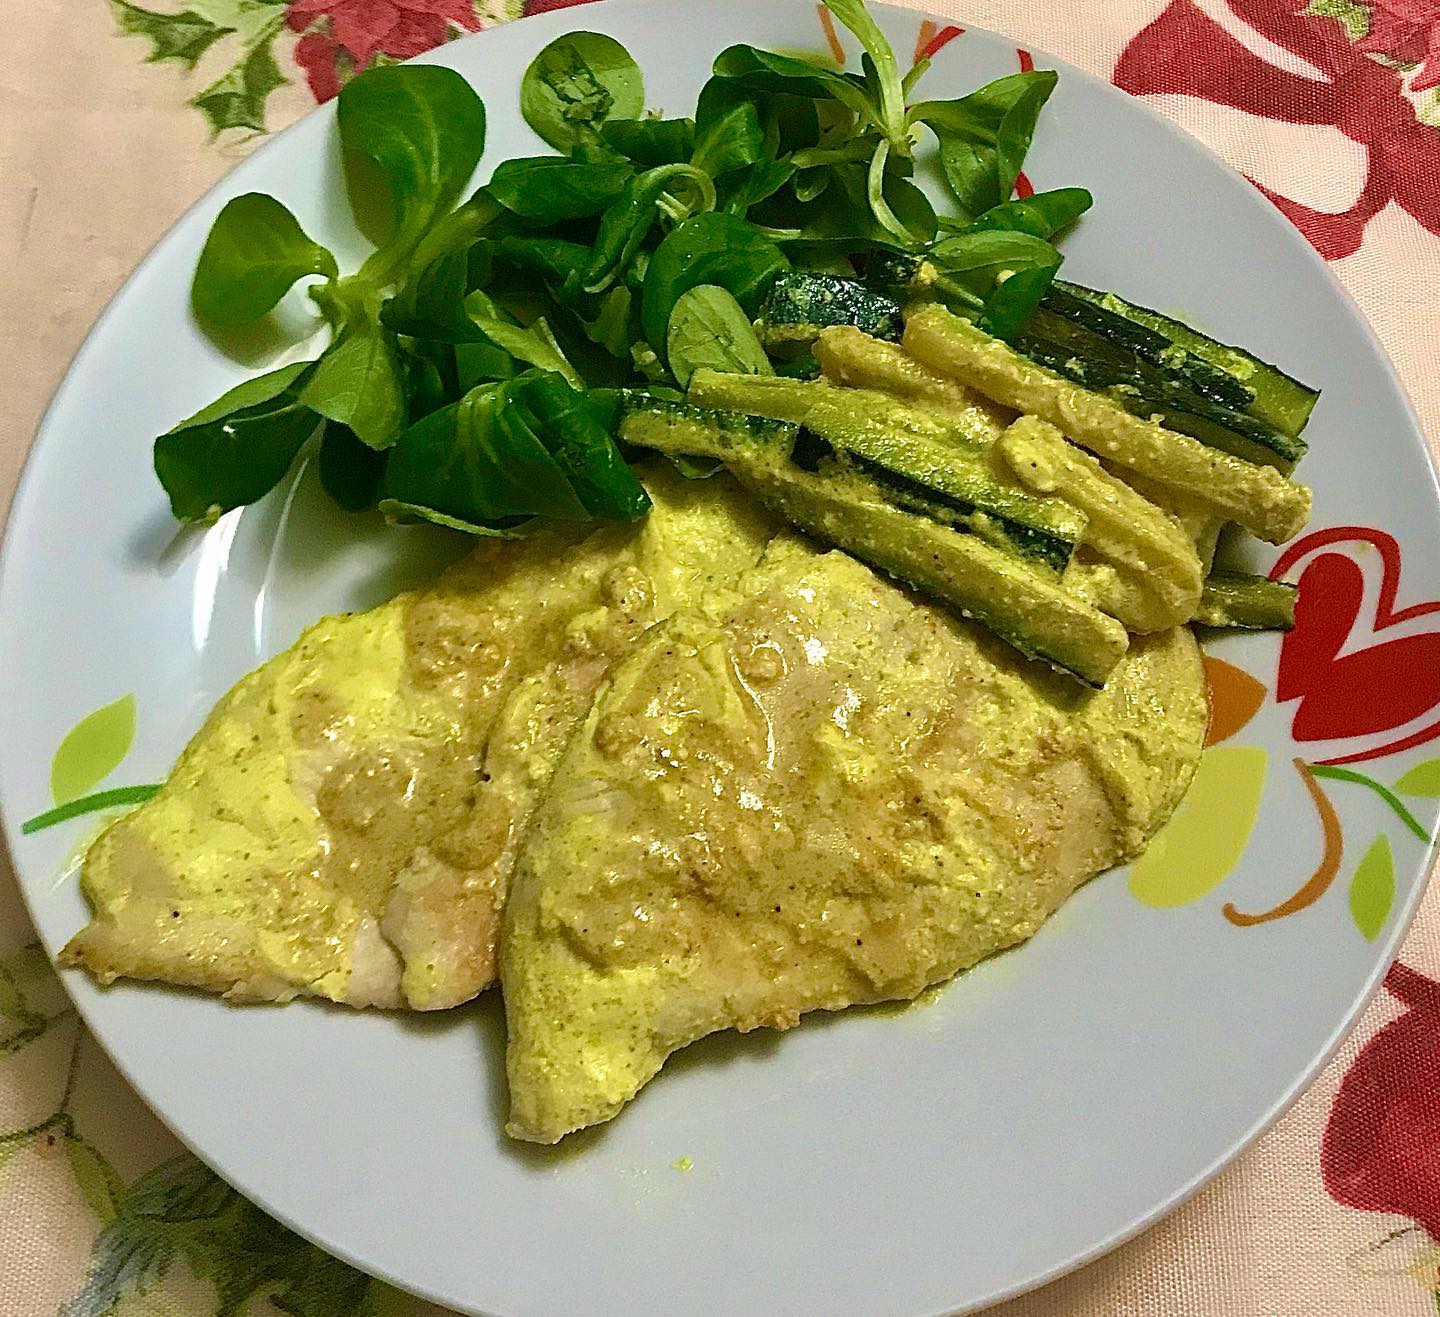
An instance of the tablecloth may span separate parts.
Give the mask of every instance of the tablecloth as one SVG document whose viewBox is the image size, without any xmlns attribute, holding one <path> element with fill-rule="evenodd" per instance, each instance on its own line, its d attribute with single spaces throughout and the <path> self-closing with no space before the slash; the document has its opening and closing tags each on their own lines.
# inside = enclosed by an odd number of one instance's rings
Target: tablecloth
<svg viewBox="0 0 1440 1317">
<path fill-rule="evenodd" d="M 131 268 L 192 201 L 255 143 L 333 94 L 354 71 L 566 0 L 108 0 L 10 0 L 0 24 L 7 50 L 0 62 L 0 353 L 7 388 L 0 416 L 0 504 L 13 487 L 43 407 L 90 324 Z M 1440 375 L 1433 369 L 1440 296 L 1440 0 L 930 0 L 937 41 L 970 23 L 1065 57 L 1144 99 L 1220 152 L 1272 198 L 1328 260 L 1385 342 L 1434 444 L 1440 437 Z M 1435 1315 L 1440 1299 L 1440 893 L 1436 887 L 1361 1026 L 1296 1106 L 1235 1164 L 1168 1219 L 1079 1273 L 993 1310 L 1004 1317 L 1119 1317 Z M 8 869 L 0 873 L 0 1314 L 4 1317 L 211 1317 L 272 1313 L 319 1317 L 439 1312 L 324 1256 L 249 1205 L 176 1144 L 82 1031 L 29 927 Z M 1414 600 L 1440 589 L 1440 583 L 1408 581 Z"/>
</svg>

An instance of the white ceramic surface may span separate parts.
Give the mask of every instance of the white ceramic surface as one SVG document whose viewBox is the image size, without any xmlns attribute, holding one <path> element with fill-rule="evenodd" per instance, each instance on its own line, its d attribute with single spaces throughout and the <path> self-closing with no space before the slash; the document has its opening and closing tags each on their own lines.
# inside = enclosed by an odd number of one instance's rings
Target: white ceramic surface
<svg viewBox="0 0 1440 1317">
<path fill-rule="evenodd" d="M 90 1027 L 143 1095 L 184 1140 L 250 1197 L 327 1248 L 399 1284 L 465 1310 L 512 1314 L 934 1313 L 981 1305 L 1040 1282 L 1112 1246 L 1198 1187 L 1284 1109 L 1341 1039 L 1389 961 L 1420 895 L 1427 848 L 1391 825 L 1398 893 L 1387 924 L 1372 943 L 1351 922 L 1341 881 L 1327 899 L 1289 919 L 1237 929 L 1219 915 L 1224 900 L 1263 910 L 1299 885 L 1319 854 L 1319 830 L 1299 776 L 1273 767 L 1259 825 L 1242 862 L 1222 887 L 1182 909 L 1147 909 L 1115 874 L 1090 884 L 1027 946 L 970 972 L 924 1008 L 811 1020 L 790 1035 L 711 1039 L 676 1059 L 611 1128 L 558 1153 L 514 1146 L 501 1134 L 503 1029 L 496 996 L 439 1017 L 410 1019 L 314 1006 L 240 1010 L 199 995 L 127 985 L 103 992 L 78 973 L 65 978 Z M 139 704 L 139 738 L 115 781 L 157 780 L 225 687 L 324 612 L 372 602 L 457 549 L 442 531 L 387 532 L 329 514 L 309 476 L 205 533 L 177 537 L 149 462 L 151 438 L 252 371 L 210 344 L 188 317 L 187 284 L 210 220 L 232 195 L 271 191 L 352 265 L 364 253 L 343 199 L 332 109 L 325 107 L 240 164 L 149 256 L 86 341 L 47 417 L 12 512 L 0 584 L 0 785 L 8 841 L 43 942 L 54 952 L 86 917 L 68 862 L 88 823 L 21 837 L 18 822 L 47 806 L 50 755 L 79 716 L 132 690 Z M 1358 525 L 1388 529 L 1404 546 L 1403 604 L 1440 575 L 1436 488 L 1413 417 L 1375 340 L 1315 254 L 1254 189 L 1180 133 L 1096 79 L 1037 54 L 1062 73 L 1027 167 L 1036 186 L 1088 185 L 1097 205 L 1066 243 L 1069 276 L 1181 313 L 1324 387 L 1302 476 L 1316 488 L 1315 526 Z M 720 6 L 616 0 L 483 32 L 423 57 L 462 70 L 486 100 L 490 135 L 482 167 L 541 148 L 517 114 L 519 76 L 535 51 L 559 32 L 580 26 L 619 37 L 645 69 L 649 104 L 685 114 L 717 51 L 737 40 L 787 49 L 820 45 L 813 5 L 744 0 Z M 941 51 L 924 87 L 930 97 L 957 95 L 1017 66 L 1014 43 L 971 30 Z M 1291 712 L 1270 697 L 1243 737 L 1288 768 Z M 1274 685 L 1276 637 L 1223 640 L 1215 651 Z M 1334 794 L 1359 844 L 1391 817 L 1368 791 Z M 914 47 L 920 15 L 884 8 L 879 18 L 901 53 Z M 1389 779 L 1428 752 L 1417 748 L 1386 760 Z"/>
</svg>

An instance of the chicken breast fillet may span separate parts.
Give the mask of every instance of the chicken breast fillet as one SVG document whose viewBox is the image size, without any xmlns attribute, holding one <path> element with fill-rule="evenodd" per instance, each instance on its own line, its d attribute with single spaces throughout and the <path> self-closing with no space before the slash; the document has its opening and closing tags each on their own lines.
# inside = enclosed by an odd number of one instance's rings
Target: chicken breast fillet
<svg viewBox="0 0 1440 1317">
<path fill-rule="evenodd" d="M 717 1029 L 790 1028 L 806 1011 L 910 997 L 994 952 L 1024 940 L 1087 878 L 1137 853 L 1184 795 L 1200 753 L 1208 710 L 1199 651 L 1187 629 L 1137 639 L 1104 691 L 1091 693 L 840 554 L 781 536 L 731 604 L 680 613 L 653 630 L 607 679 L 566 752 L 521 851 L 504 920 L 502 971 L 509 1031 L 510 1134 L 543 1143 L 614 1116 L 677 1049 Z"/>
<path fill-rule="evenodd" d="M 726 477 L 686 482 L 666 464 L 646 473 L 655 506 L 645 521 L 630 526 L 558 527 L 521 541 L 489 541 L 433 584 L 365 613 L 327 618 L 227 693 L 195 736 L 157 797 L 105 830 L 85 858 L 81 881 L 94 915 L 61 955 L 107 982 L 121 976 L 164 980 L 248 999 L 280 1001 L 307 994 L 353 1005 L 439 1009 L 470 999 L 493 980 L 499 915 L 517 843 L 531 808 L 606 670 L 653 623 L 728 586 L 757 562 L 775 527 Z"/>
</svg>

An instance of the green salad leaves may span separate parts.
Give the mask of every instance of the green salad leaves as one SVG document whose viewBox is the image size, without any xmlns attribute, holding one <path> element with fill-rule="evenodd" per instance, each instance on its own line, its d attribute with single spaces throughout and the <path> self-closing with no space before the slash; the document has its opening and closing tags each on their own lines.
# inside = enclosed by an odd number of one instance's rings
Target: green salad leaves
<svg viewBox="0 0 1440 1317">
<path fill-rule="evenodd" d="M 929 126 L 939 140 L 940 156 L 946 179 L 965 216 L 974 217 L 1009 200 L 1036 126 L 1039 114 L 1058 81 L 1054 71 L 1035 70 L 1003 77 L 962 98 L 949 101 L 924 102 L 910 109 L 911 121 Z"/>
<path fill-rule="evenodd" d="M 200 257 L 192 287 L 192 304 L 198 316 L 218 326 L 233 327 L 249 324 L 271 311 L 298 280 L 310 274 L 335 279 L 339 272 L 332 253 L 307 237 L 294 216 L 278 201 L 266 194 L 250 193 L 236 198 L 225 206 L 212 227 Z"/>
<path fill-rule="evenodd" d="M 546 45 L 524 73 L 519 104 L 526 122 L 552 152 L 496 162 L 483 186 L 470 190 L 485 145 L 485 107 L 460 74 L 428 64 L 376 67 L 350 80 L 337 99 L 337 125 L 352 208 L 374 251 L 350 274 L 277 198 L 251 193 L 234 198 L 218 214 L 198 260 L 191 300 L 201 325 L 226 332 L 258 324 L 288 298 L 306 297 L 331 331 L 322 353 L 246 382 L 155 441 L 155 468 L 177 519 L 203 522 L 262 497 L 282 481 L 299 453 L 313 443 L 322 485 L 342 508 L 440 524 L 477 535 L 521 535 L 541 520 L 636 519 L 649 501 L 612 436 L 615 389 L 682 389 L 697 368 L 804 375 L 811 359 L 771 360 L 753 325 L 777 276 L 792 268 L 859 276 L 898 297 L 923 264 L 930 293 L 1003 338 L 1019 332 L 1061 264 L 1053 240 L 1091 205 L 1088 191 L 1074 187 L 1014 198 L 1015 184 L 1056 75 L 1041 71 L 1011 74 L 955 100 L 918 101 L 913 92 L 928 62 L 904 70 L 862 0 L 828 0 L 828 8 L 861 47 L 856 69 L 739 44 L 719 53 L 690 118 L 647 116 L 642 71 L 622 45 L 602 34 L 574 31 Z M 951 197 L 940 212 L 916 182 L 918 156 L 934 155 Z"/>
<path fill-rule="evenodd" d="M 342 151 L 350 171 L 365 169 L 380 184 L 389 203 L 376 253 L 367 262 L 369 276 L 379 284 L 406 259 L 436 222 L 451 211 L 477 166 L 485 140 L 485 107 L 466 81 L 452 70 L 431 66 L 377 67 L 347 85 L 338 99 L 337 115 Z"/>
<path fill-rule="evenodd" d="M 225 511 L 260 499 L 283 478 L 304 444 L 317 429 L 318 417 L 300 402 L 296 388 L 313 368 L 313 363 L 296 363 L 247 381 L 155 441 L 154 462 L 157 475 L 168 493 L 175 517 L 188 522 L 212 520 Z"/>
<path fill-rule="evenodd" d="M 644 111 L 643 73 L 621 44 L 605 35 L 589 32 L 571 32 L 547 45 L 529 66 L 521 86 L 520 103 L 524 119 L 547 144 L 562 152 L 597 143 L 602 124 L 611 119 L 637 119 Z"/>
<path fill-rule="evenodd" d="M 631 520 L 647 511 L 650 502 L 582 392 L 574 390 L 555 372 L 543 372 L 479 386 L 412 426 L 394 448 L 382 485 L 386 508 L 401 517 L 419 517 L 478 533 L 515 533 L 528 518 L 541 516 L 573 521 L 607 518 Z"/>
</svg>

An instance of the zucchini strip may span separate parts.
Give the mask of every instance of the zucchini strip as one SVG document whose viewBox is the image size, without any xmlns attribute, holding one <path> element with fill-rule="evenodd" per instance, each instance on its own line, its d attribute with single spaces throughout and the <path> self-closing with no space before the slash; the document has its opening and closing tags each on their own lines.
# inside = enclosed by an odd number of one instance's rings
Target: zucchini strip
<svg viewBox="0 0 1440 1317">
<path fill-rule="evenodd" d="M 849 326 L 822 330 L 813 348 L 824 377 L 837 385 L 881 391 L 945 418 L 976 444 L 989 444 L 999 437 L 1010 417 L 1010 413 L 976 394 L 957 381 L 930 370 L 896 344 L 879 340 Z"/>
<path fill-rule="evenodd" d="M 1081 296 L 1078 286 L 1056 282 L 1041 299 L 1041 306 L 1048 311 L 1072 321 L 1146 363 L 1173 373 L 1186 381 L 1200 395 L 1222 405 L 1244 411 L 1255 401 L 1255 392 L 1236 376 L 1181 346 L 1152 326 L 1122 314 L 1106 305 L 1103 294 L 1100 298 Z"/>
<path fill-rule="evenodd" d="M 796 468 L 783 466 L 755 468 L 731 467 L 742 483 L 750 486 L 765 503 L 803 529 L 846 550 L 982 624 L 1028 656 L 1047 660 L 1091 685 L 1101 686 L 1128 649 L 1128 637 L 1123 625 L 1066 592 L 1060 584 L 1026 568 L 1009 553 L 978 538 L 903 512 L 889 503 L 880 487 L 855 475 L 842 482 L 810 481 Z"/>
<path fill-rule="evenodd" d="M 793 270 L 780 274 L 771 287 L 760 317 L 760 333 L 763 343 L 772 350 L 807 346 L 828 326 L 849 325 L 882 338 L 898 339 L 902 328 L 901 309 L 894 300 L 870 290 L 857 280 L 831 274 Z"/>
<path fill-rule="evenodd" d="M 1205 573 L 1209 572 L 1214 558 L 1220 533 L 1226 523 L 1206 507 L 1165 487 L 1132 472 L 1123 477 L 1132 488 L 1175 520 L 1192 543 Z"/>
<path fill-rule="evenodd" d="M 1032 315 L 1012 344 L 1021 354 L 1076 384 L 1106 396 L 1132 414 L 1252 462 L 1273 466 L 1288 476 L 1308 448 L 1304 440 L 1286 433 L 1251 414 L 1226 406 L 1199 393 L 1188 380 L 1166 367 L 1158 367 L 1116 349 L 1115 344 L 1042 306 Z"/>
<path fill-rule="evenodd" d="M 878 391 L 840 388 L 824 381 L 804 382 L 703 370 L 694 373 L 687 398 L 702 406 L 744 412 L 799 424 L 828 443 L 841 457 L 883 483 L 896 485 L 901 492 L 938 502 L 963 515 L 984 514 L 990 523 L 973 527 L 990 537 L 1004 535 L 1012 548 L 1062 570 L 1086 526 L 1085 516 L 1060 495 L 1036 492 L 1026 486 L 992 450 L 972 443 L 944 418 L 906 405 Z"/>
<path fill-rule="evenodd" d="M 1161 335 L 1178 351 L 1170 360 L 1189 375 L 1192 355 L 1240 381 L 1254 397 L 1245 410 L 1291 435 L 1298 435 L 1306 424 L 1320 393 L 1242 348 L 1223 344 L 1182 322 L 1158 312 L 1125 301 L 1114 294 L 1056 280 L 1056 292 L 1074 297 Z"/>
<path fill-rule="evenodd" d="M 1114 402 L 1075 385 L 941 307 L 932 305 L 915 309 L 908 318 L 904 346 L 926 364 L 1019 411 L 1037 415 L 1101 457 L 1143 474 L 1211 509 L 1218 516 L 1236 522 L 1266 541 L 1279 544 L 1302 530 L 1310 512 L 1311 490 L 1290 481 L 1272 467 L 1255 465 L 1133 415 Z"/>
<path fill-rule="evenodd" d="M 1212 572 L 1207 580 L 1193 620 L 1203 625 L 1220 628 L 1271 630 L 1289 630 L 1293 628 L 1297 588 L 1289 583 L 1272 581 L 1263 576 L 1234 572 Z"/>
<path fill-rule="evenodd" d="M 1173 625 L 1173 612 L 1150 591 L 1143 575 L 1103 559 L 1086 546 L 1080 546 L 1063 573 L 1062 582 L 1068 592 L 1121 622 L 1131 633 L 1144 634 L 1164 630 Z"/>
<path fill-rule="evenodd" d="M 984 625 L 1025 654 L 1045 660 L 1096 687 L 1102 684 L 1128 649 L 1128 637 L 1121 624 L 1065 591 L 1057 577 L 1028 567 L 1022 559 L 979 538 L 893 506 L 882 487 L 854 471 L 807 472 L 791 461 L 796 429 L 767 422 L 768 430 L 746 426 L 750 418 L 638 396 L 627 400 L 619 432 L 624 441 L 672 455 L 715 456 L 767 506 L 802 529 L 849 552 Z"/>
<path fill-rule="evenodd" d="M 1226 523 L 1216 518 L 1186 520 L 1186 513 L 1177 513 L 1190 535 L 1203 569 L 1207 574 L 1212 569 L 1221 531 Z"/>
<path fill-rule="evenodd" d="M 1021 416 L 1003 433 L 996 447 L 1022 483 L 1039 492 L 1057 492 L 1087 516 L 1082 542 L 1101 558 L 1122 569 L 1138 588 L 1139 602 L 1115 614 L 1131 631 L 1157 631 L 1186 622 L 1194 613 L 1202 588 L 1202 568 L 1194 546 L 1176 521 L 1121 480 L 1107 472 L 1092 455 L 1068 443 L 1058 429 L 1034 416 Z"/>
</svg>

